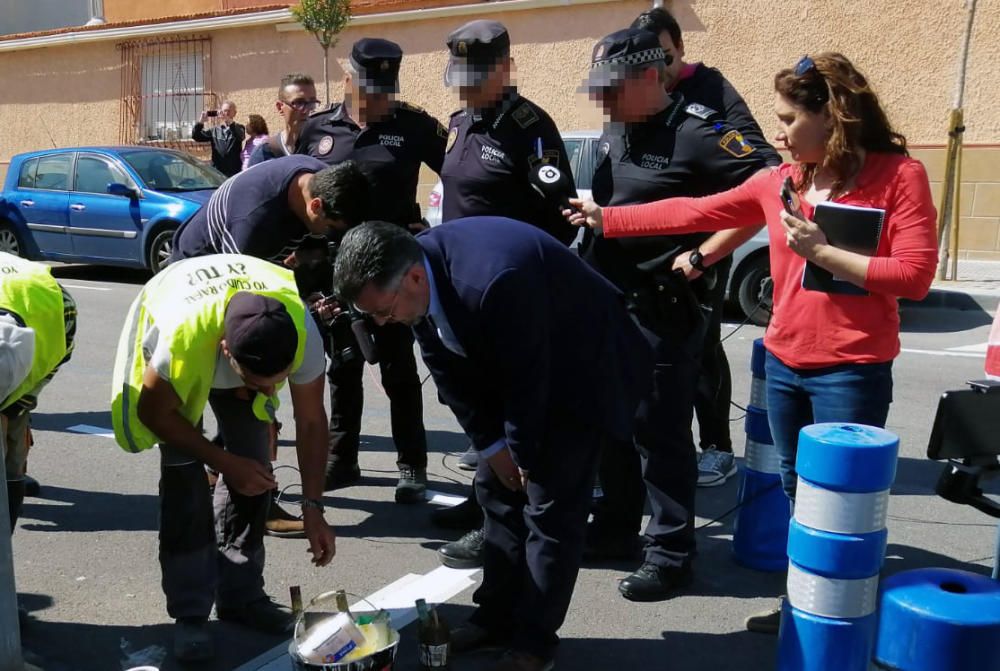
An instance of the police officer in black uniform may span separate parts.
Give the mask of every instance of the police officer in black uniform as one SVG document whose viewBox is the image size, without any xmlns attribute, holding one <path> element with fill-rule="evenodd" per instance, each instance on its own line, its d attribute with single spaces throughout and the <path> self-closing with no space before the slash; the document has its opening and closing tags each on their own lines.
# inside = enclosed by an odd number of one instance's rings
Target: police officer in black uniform
<svg viewBox="0 0 1000 671">
<path fill-rule="evenodd" d="M 709 265 L 732 250 L 717 246 L 708 234 L 605 239 L 587 231 L 581 248 L 582 257 L 626 293 L 634 315 L 657 355 L 651 391 L 639 406 L 634 441 L 638 459 L 629 445 L 606 449 L 600 470 L 605 497 L 595 514 L 588 541 L 591 551 L 629 553 L 640 525 L 644 501 L 640 484 L 644 480 L 652 514 L 644 536 L 644 563 L 620 583 L 620 592 L 628 599 L 646 601 L 666 599 L 692 579 L 691 557 L 695 544 L 693 523 L 697 468 L 691 429 L 693 406 L 706 321 L 707 295 L 718 278 Z M 595 45 L 587 88 L 612 120 L 601 137 L 592 197 L 601 205 L 637 204 L 674 196 L 701 196 L 727 190 L 766 167 L 760 152 L 714 110 L 665 91 L 666 55 L 653 32 L 629 28 L 607 36 Z M 687 251 L 702 275 L 691 283 L 672 269 L 677 254 Z M 715 250 L 710 256 L 699 251 L 702 245 Z"/>
<path fill-rule="evenodd" d="M 415 230 L 422 228 L 416 193 L 421 162 L 440 174 L 447 133 L 444 127 L 421 108 L 396 100 L 402 51 L 397 44 L 384 39 L 364 38 L 353 44 L 345 82 L 346 100 L 310 117 L 299 135 L 296 153 L 308 154 L 330 164 L 354 160 L 369 179 L 371 201 L 367 219 L 391 222 Z M 414 356 L 412 331 L 405 325 L 389 324 L 374 329 L 383 386 L 390 400 L 392 436 L 397 449 L 400 477 L 394 497 L 398 503 L 415 503 L 425 500 L 427 447 L 422 415 L 422 393 Z M 330 449 L 326 486 L 329 490 L 359 481 L 358 451 L 363 404 L 363 361 L 359 359 L 344 364 L 332 363 L 329 372 L 331 400 Z"/>
<path fill-rule="evenodd" d="M 544 198 L 532 188 L 529 178 L 531 171 L 542 164 L 556 166 L 572 182 L 572 174 L 564 144 L 555 123 L 542 108 L 520 95 L 512 79 L 513 62 L 510 56 L 510 37 L 505 26 L 497 21 L 475 20 L 460 27 L 448 36 L 449 61 L 444 77 L 445 85 L 457 89 L 464 108 L 451 115 L 441 179 L 443 188 L 442 222 L 476 216 L 502 216 L 535 225 L 569 246 L 578 232 L 560 215 L 558 206 Z M 482 564 L 484 536 L 482 528 L 482 513 L 473 496 L 459 506 L 435 512 L 431 519 L 435 524 L 449 528 L 473 528 L 464 537 L 439 549 L 439 557 L 444 564 L 453 568 L 472 568 Z M 471 465 L 476 463 L 478 457 L 471 446 L 462 461 Z"/>
<path fill-rule="evenodd" d="M 568 245 L 575 237 L 577 231 L 564 220 L 558 209 L 532 189 L 529 179 L 530 170 L 540 164 L 554 165 L 571 178 L 571 172 L 564 144 L 555 123 L 544 110 L 519 94 L 513 82 L 509 35 L 502 23 L 478 19 L 466 24 L 450 34 L 447 40 L 450 58 L 445 75 L 445 85 L 457 88 L 464 108 L 451 115 L 441 176 L 443 188 L 442 221 L 447 222 L 457 218 L 486 215 L 506 217 L 535 225 Z"/>
</svg>

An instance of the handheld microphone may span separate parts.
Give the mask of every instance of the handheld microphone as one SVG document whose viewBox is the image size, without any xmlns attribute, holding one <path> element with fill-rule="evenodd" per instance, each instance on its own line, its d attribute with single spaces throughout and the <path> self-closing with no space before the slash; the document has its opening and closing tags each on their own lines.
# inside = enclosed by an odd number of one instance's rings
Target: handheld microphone
<svg viewBox="0 0 1000 671">
<path fill-rule="evenodd" d="M 569 203 L 569 198 L 576 197 L 575 187 L 567 173 L 563 172 L 555 166 L 546 164 L 541 164 L 529 169 L 529 181 L 533 189 L 546 201 L 557 207 L 561 210 L 565 209 L 578 210 Z"/>
<path fill-rule="evenodd" d="M 352 311 L 350 327 L 356 339 L 360 352 L 367 363 L 372 364 L 377 364 L 379 359 L 377 347 L 375 343 L 373 334 L 363 314 Z"/>
</svg>

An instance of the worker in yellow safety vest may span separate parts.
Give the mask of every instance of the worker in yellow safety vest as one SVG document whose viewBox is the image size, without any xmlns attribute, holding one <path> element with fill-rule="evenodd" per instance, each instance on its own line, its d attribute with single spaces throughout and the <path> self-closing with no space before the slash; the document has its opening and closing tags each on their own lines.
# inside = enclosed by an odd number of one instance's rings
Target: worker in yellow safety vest
<svg viewBox="0 0 1000 671">
<path fill-rule="evenodd" d="M 287 379 L 294 411 L 297 454 L 302 477 L 304 526 L 315 565 L 327 565 L 335 554 L 335 536 L 323 517 L 322 499 L 328 435 L 324 404 L 325 360 L 321 334 L 298 295 L 293 272 L 264 260 L 242 255 L 210 255 L 176 262 L 154 277 L 134 300 L 118 345 L 112 393 L 112 417 L 116 441 L 127 451 L 138 452 L 159 444 L 161 457 L 159 558 L 168 614 L 175 620 L 174 655 L 183 662 L 211 659 L 215 645 L 205 626 L 214 602 L 218 617 L 271 633 L 287 633 L 293 624 L 292 613 L 266 596 L 262 574 L 264 561 L 263 531 L 274 480 L 270 466 L 269 426 L 277 406 L 277 391 Z M 200 424 L 206 405 L 210 405 L 225 439 L 223 448 L 204 437 Z M 220 474 L 211 496 L 205 473 L 206 465 Z"/>
</svg>

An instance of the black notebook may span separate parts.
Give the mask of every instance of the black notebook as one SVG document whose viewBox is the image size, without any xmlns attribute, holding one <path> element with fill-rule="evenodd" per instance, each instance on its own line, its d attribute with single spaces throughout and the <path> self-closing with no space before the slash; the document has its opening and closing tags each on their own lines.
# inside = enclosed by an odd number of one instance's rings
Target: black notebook
<svg viewBox="0 0 1000 671">
<path fill-rule="evenodd" d="M 881 234 L 885 213 L 882 209 L 846 205 L 833 202 L 822 202 L 815 208 L 813 219 L 824 233 L 830 244 L 837 248 L 869 256 L 874 256 Z M 848 281 L 837 278 L 829 271 L 807 260 L 803 273 L 802 284 L 803 289 L 832 293 L 854 295 L 869 295 L 868 291 Z"/>
</svg>

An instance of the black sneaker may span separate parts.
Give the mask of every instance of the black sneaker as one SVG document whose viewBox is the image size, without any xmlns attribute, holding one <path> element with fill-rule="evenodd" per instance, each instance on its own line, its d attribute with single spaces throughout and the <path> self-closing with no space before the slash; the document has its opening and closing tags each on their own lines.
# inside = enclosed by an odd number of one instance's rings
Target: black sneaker
<svg viewBox="0 0 1000 671">
<path fill-rule="evenodd" d="M 619 585 L 619 591 L 627 600 L 645 602 L 666 600 L 675 596 L 681 588 L 690 585 L 693 580 L 693 573 L 690 563 L 686 562 L 679 566 L 659 566 L 650 562 L 644 562 L 638 570 L 622 580 Z"/>
<path fill-rule="evenodd" d="M 444 566 L 457 569 L 469 569 L 478 568 L 483 565 L 483 560 L 485 541 L 485 533 L 481 526 L 480 528 L 469 532 L 456 541 L 444 545 L 438 551 L 439 558 Z"/>
<path fill-rule="evenodd" d="M 427 477 L 425 468 L 416 468 L 402 464 L 399 468 L 400 477 L 395 490 L 395 503 L 408 504 L 423 503 L 426 499 L 426 493 Z"/>
<path fill-rule="evenodd" d="M 469 471 L 475 471 L 478 467 L 479 457 L 479 453 L 471 444 L 466 451 L 458 460 L 457 465 L 459 469 Z"/>
<path fill-rule="evenodd" d="M 476 500 L 470 497 L 458 505 L 447 508 L 436 510 L 431 514 L 431 523 L 435 526 L 442 528 L 462 531 L 466 531 L 481 528 L 484 521 L 484 515 L 482 509 Z"/>
<path fill-rule="evenodd" d="M 24 494 L 28 497 L 39 497 L 41 492 L 40 484 L 36 479 L 26 474 L 23 479 L 24 483 Z"/>
<path fill-rule="evenodd" d="M 360 469 L 357 463 L 347 464 L 341 463 L 337 463 L 328 468 L 324 486 L 324 491 L 329 491 L 349 486 L 358 482 L 361 478 L 361 474 Z"/>
<path fill-rule="evenodd" d="M 173 654 L 176 659 L 182 662 L 202 662 L 211 659 L 214 655 L 214 641 L 207 629 L 206 622 L 207 618 L 199 617 L 191 617 L 189 618 L 177 618 L 174 630 Z"/>
<path fill-rule="evenodd" d="M 277 635 L 288 633 L 294 624 L 294 617 L 292 611 L 287 607 L 276 603 L 268 597 L 264 596 L 254 601 L 235 607 L 217 607 L 217 617 L 221 620 L 239 623 L 256 630 Z"/>
</svg>

